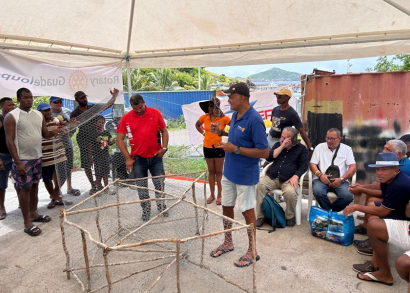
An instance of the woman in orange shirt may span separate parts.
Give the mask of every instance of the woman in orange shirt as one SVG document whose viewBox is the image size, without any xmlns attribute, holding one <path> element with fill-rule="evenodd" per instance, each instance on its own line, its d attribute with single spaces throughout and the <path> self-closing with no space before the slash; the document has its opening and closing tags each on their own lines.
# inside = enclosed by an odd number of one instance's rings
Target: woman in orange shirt
<svg viewBox="0 0 410 293">
<path fill-rule="evenodd" d="M 207 164 L 209 175 L 209 182 L 211 194 L 207 201 L 208 204 L 212 203 L 215 199 L 215 179 L 217 183 L 218 192 L 216 204 L 221 205 L 221 192 L 222 188 L 221 183 L 223 165 L 225 153 L 220 147 L 220 143 L 222 138 L 210 131 L 210 127 L 211 123 L 218 124 L 220 129 L 224 129 L 226 125 L 230 125 L 230 118 L 224 115 L 220 107 L 220 102 L 218 98 L 214 97 L 207 101 L 198 103 L 201 108 L 206 114 L 201 116 L 195 125 L 197 130 L 204 136 L 203 149 L 204 156 Z M 203 125 L 203 128 L 200 126 Z"/>
</svg>

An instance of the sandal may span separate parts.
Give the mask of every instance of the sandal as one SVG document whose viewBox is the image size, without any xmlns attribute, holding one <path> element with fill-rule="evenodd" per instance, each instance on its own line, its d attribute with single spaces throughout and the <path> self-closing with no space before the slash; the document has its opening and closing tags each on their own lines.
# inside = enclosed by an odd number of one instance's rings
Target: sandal
<svg viewBox="0 0 410 293">
<path fill-rule="evenodd" d="M 40 216 L 36 219 L 30 220 L 33 222 L 49 222 L 51 221 L 51 217 L 50 217 L 47 215 L 38 215 Z"/>
<path fill-rule="evenodd" d="M 364 225 L 360 224 L 357 226 L 355 226 L 355 230 L 354 233 L 356 234 L 367 235 L 367 229 L 362 226 Z"/>
<path fill-rule="evenodd" d="M 50 209 L 54 208 L 56 204 L 56 200 L 52 199 L 48 205 L 47 206 L 48 209 Z"/>
<path fill-rule="evenodd" d="M 41 234 L 42 230 L 35 225 L 32 225 L 32 226 L 26 229 L 24 229 L 24 232 L 31 236 L 37 236 Z M 35 231 L 36 229 L 36 233 Z"/>
<path fill-rule="evenodd" d="M 4 220 L 7 216 L 7 213 L 6 212 L 2 212 L 1 214 L 0 212 L 0 220 Z"/>
<path fill-rule="evenodd" d="M 240 257 L 238 261 L 245 261 L 248 263 L 242 264 L 242 265 L 235 262 L 234 265 L 237 267 L 246 267 L 251 265 L 252 263 L 253 265 L 253 259 L 245 257 L 246 256 L 241 256 L 243 257 Z M 261 258 L 260 257 L 258 254 L 255 259 L 255 261 L 257 261 Z"/>
<path fill-rule="evenodd" d="M 234 250 L 234 247 L 228 249 L 224 249 L 220 247 L 216 248 L 216 249 L 211 251 L 210 256 L 211 254 L 211 257 L 215 258 L 219 257 L 224 254 L 230 252 Z M 221 252 L 220 254 L 216 254 L 219 252 Z"/>
<path fill-rule="evenodd" d="M 216 205 L 221 205 L 221 198 L 217 198 Z"/>
<path fill-rule="evenodd" d="M 80 196 L 81 194 L 80 190 L 78 189 L 72 189 L 66 193 L 74 196 Z"/>
<path fill-rule="evenodd" d="M 207 204 L 211 204 L 215 199 L 215 197 L 208 197 L 207 202 Z"/>
</svg>

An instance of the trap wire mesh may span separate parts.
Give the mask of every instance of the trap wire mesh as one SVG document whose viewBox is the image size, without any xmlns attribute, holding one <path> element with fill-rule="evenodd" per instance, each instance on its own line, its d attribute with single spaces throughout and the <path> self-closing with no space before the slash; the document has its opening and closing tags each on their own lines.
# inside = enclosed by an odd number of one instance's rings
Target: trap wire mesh
<svg viewBox="0 0 410 293">
<path fill-rule="evenodd" d="M 240 269 L 233 265 L 234 261 L 246 252 L 250 243 L 254 250 L 253 236 L 248 241 L 249 226 L 219 214 L 206 207 L 206 171 L 193 173 L 121 180 L 117 179 L 103 189 L 67 210 L 62 209 L 60 217 L 63 246 L 66 257 L 66 268 L 67 278 L 74 276 L 84 292 L 218 292 L 256 292 L 255 273 L 255 264 Z M 209 254 L 222 243 L 226 232 L 231 232 L 236 249 L 219 257 L 213 257 Z M 149 205 L 156 206 L 159 202 L 162 209 L 152 209 L 149 220 L 144 219 L 143 208 Z M 165 189 L 158 193 L 152 179 L 163 179 L 159 182 L 166 182 Z M 150 198 L 139 200 L 137 193 L 142 190 L 149 193 Z M 145 187 L 138 182 L 148 180 L 149 184 Z M 192 180 L 180 180 L 187 176 L 196 178 Z M 106 192 L 111 189 L 116 191 L 114 195 Z"/>
</svg>

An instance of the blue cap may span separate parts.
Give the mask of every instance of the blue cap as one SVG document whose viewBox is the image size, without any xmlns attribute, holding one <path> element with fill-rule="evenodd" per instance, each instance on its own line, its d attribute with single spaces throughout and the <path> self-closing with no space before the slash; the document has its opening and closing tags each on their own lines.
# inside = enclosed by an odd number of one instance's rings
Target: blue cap
<svg viewBox="0 0 410 293">
<path fill-rule="evenodd" d="M 45 102 L 41 103 L 37 106 L 37 110 L 39 111 L 51 109 L 50 105 L 47 103 L 43 103 Z"/>
<path fill-rule="evenodd" d="M 379 153 L 376 160 L 376 164 L 369 164 L 368 167 L 376 167 L 374 168 L 383 167 L 403 166 L 405 165 L 399 164 L 399 163 L 397 155 L 394 153 Z"/>
<path fill-rule="evenodd" d="M 49 102 L 54 102 L 55 101 L 62 100 L 62 98 L 54 96 L 52 96 L 49 98 Z"/>
</svg>

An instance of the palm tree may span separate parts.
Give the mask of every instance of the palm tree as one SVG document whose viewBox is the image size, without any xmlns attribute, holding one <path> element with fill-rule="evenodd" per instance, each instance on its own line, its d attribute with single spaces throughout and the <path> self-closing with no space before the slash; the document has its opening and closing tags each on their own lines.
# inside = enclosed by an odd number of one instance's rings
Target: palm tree
<svg viewBox="0 0 410 293">
<path fill-rule="evenodd" d="M 204 90 L 209 90 L 209 89 L 211 85 L 214 81 L 214 79 L 210 76 L 206 74 L 203 74 L 201 78 L 201 89 Z"/>
<path fill-rule="evenodd" d="M 173 80 L 172 81 L 172 77 L 173 73 L 171 69 L 167 68 L 161 68 L 159 69 L 155 69 L 155 71 L 149 73 L 150 77 L 150 79 L 155 85 L 158 89 L 159 90 L 174 90 L 174 87 L 178 86 L 178 82 Z"/>
</svg>

